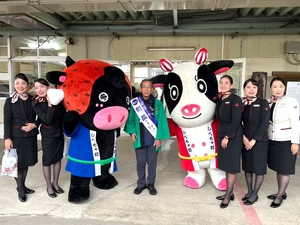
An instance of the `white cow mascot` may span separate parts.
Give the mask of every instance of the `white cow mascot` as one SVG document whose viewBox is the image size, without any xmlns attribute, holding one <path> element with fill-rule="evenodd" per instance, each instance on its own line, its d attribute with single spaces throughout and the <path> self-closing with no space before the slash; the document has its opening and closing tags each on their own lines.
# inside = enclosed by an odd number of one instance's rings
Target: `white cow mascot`
<svg viewBox="0 0 300 225">
<path fill-rule="evenodd" d="M 213 184 L 218 190 L 226 190 L 227 183 L 224 171 L 218 169 L 218 143 L 217 139 L 218 127 L 218 122 L 214 116 L 218 90 L 218 84 L 216 75 L 227 71 L 233 66 L 234 62 L 230 60 L 223 60 L 211 62 L 207 65 L 203 64 L 206 60 L 208 55 L 206 48 L 200 48 L 195 56 L 195 62 L 185 62 L 173 68 L 171 60 L 165 59 L 160 59 L 160 67 L 165 71 L 170 72 L 166 75 L 158 75 L 159 79 L 154 79 L 154 83 L 159 81 L 164 82 L 163 89 L 163 100 L 166 105 L 167 112 L 170 116 L 169 125 L 171 136 L 177 136 L 179 152 L 182 168 L 188 172 L 184 182 L 185 186 L 191 188 L 200 188 L 205 184 L 206 168 L 210 176 Z"/>
</svg>

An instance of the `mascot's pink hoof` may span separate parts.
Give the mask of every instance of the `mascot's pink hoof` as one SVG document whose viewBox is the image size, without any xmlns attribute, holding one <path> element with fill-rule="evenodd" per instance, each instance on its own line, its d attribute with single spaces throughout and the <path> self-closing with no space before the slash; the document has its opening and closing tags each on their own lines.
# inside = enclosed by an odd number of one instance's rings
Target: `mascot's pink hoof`
<svg viewBox="0 0 300 225">
<path fill-rule="evenodd" d="M 191 188 L 197 189 L 195 188 L 200 188 L 200 187 L 197 181 L 194 179 L 190 177 L 186 177 L 184 182 L 184 186 Z"/>
<path fill-rule="evenodd" d="M 227 189 L 227 182 L 226 178 L 224 178 L 219 182 L 218 186 L 218 190 L 221 190 L 222 191 Z"/>
</svg>

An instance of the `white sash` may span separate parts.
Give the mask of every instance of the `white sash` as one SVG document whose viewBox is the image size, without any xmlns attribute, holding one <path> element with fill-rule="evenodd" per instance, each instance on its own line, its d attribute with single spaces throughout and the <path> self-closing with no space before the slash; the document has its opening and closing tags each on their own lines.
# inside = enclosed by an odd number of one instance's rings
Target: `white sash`
<svg viewBox="0 0 300 225">
<path fill-rule="evenodd" d="M 190 141 L 188 137 L 188 136 L 187 132 L 185 128 L 181 128 L 184 140 L 184 142 L 188 151 L 189 156 L 191 157 L 195 157 L 195 155 L 191 146 L 192 143 Z M 199 163 L 194 160 L 192 160 L 192 163 L 195 171 L 199 170 L 200 168 Z"/>
<path fill-rule="evenodd" d="M 210 154 L 212 154 L 216 153 L 215 145 L 217 145 L 218 144 L 214 138 L 213 132 L 211 124 L 210 123 L 207 127 L 208 134 L 210 142 Z M 217 158 L 213 157 L 210 162 L 210 168 L 216 168 L 216 159 Z"/>
<path fill-rule="evenodd" d="M 113 158 L 117 157 L 117 152 L 116 143 L 117 133 L 115 129 L 114 134 L 114 147 L 113 156 L 112 156 Z M 111 165 L 109 169 L 109 173 L 111 173 L 115 172 L 116 161 L 115 159 L 112 163 L 111 161 Z"/>
<path fill-rule="evenodd" d="M 189 156 L 191 157 L 195 157 L 196 156 L 191 146 L 192 142 L 193 141 L 189 139 L 188 134 L 185 128 L 181 128 L 185 144 L 188 151 Z M 208 125 L 207 126 L 207 133 L 209 141 L 210 154 L 214 154 L 216 150 L 215 147 L 215 142 L 214 138 L 211 124 L 210 124 Z M 216 168 L 216 160 L 214 156 L 210 161 L 210 168 Z M 200 168 L 199 164 L 196 160 L 192 160 L 193 166 L 195 170 L 199 170 Z M 206 135 L 204 134 L 203 134 L 201 135 Z"/>
<path fill-rule="evenodd" d="M 93 153 L 94 161 L 99 161 L 101 160 L 99 148 L 96 140 L 96 131 L 94 131 L 90 130 L 90 137 L 91 145 Z M 101 174 L 101 165 L 97 163 L 94 164 L 95 176 L 100 176 Z"/>
<path fill-rule="evenodd" d="M 140 121 L 150 133 L 154 138 L 156 138 L 157 130 L 157 122 L 154 117 L 148 109 L 141 97 L 135 97 L 137 98 L 133 98 L 131 101 L 132 106 L 140 120 Z M 155 99 L 152 100 L 155 101 Z"/>
</svg>

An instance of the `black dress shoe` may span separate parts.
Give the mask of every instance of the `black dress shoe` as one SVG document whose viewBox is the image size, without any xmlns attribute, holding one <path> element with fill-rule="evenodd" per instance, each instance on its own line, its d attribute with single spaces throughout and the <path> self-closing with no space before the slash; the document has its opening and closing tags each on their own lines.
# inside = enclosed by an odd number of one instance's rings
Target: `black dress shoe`
<svg viewBox="0 0 300 225">
<path fill-rule="evenodd" d="M 55 193 L 60 194 L 64 193 L 64 190 L 58 186 L 58 189 L 55 189 L 55 188 L 52 183 L 52 187 Z"/>
<path fill-rule="evenodd" d="M 22 198 L 19 194 L 18 197 L 19 201 L 24 202 L 26 202 L 27 198 L 25 194 Z"/>
<path fill-rule="evenodd" d="M 275 200 L 275 199 L 277 195 L 278 194 L 275 194 L 267 196 L 268 199 Z M 282 198 L 284 201 L 287 197 L 287 195 L 285 192 L 282 196 Z"/>
<path fill-rule="evenodd" d="M 49 196 L 49 197 L 53 198 L 57 197 L 56 193 L 54 192 L 50 194 L 48 191 L 48 188 L 46 188 L 47 192 Z"/>
<path fill-rule="evenodd" d="M 280 207 L 283 200 L 282 198 L 280 202 L 281 203 L 276 203 L 273 201 L 270 206 L 270 207 L 275 208 L 276 208 Z"/>
<path fill-rule="evenodd" d="M 217 196 L 216 199 L 219 200 L 224 200 L 225 195 L 221 195 L 223 196 Z M 230 196 L 230 200 L 233 201 L 234 201 L 235 196 L 233 195 L 235 194 L 231 194 Z"/>
<path fill-rule="evenodd" d="M 221 201 L 220 208 L 227 208 L 229 204 L 230 200 L 229 200 L 227 204 L 226 204 L 222 202 Z"/>
<path fill-rule="evenodd" d="M 29 188 L 25 186 L 25 188 L 24 189 L 26 194 L 33 194 L 35 191 L 34 190 Z"/>
<path fill-rule="evenodd" d="M 154 184 L 149 184 L 147 188 L 149 191 L 150 195 L 156 195 L 157 194 L 157 190 L 155 189 Z"/>
<path fill-rule="evenodd" d="M 242 198 L 243 203 L 244 202 L 247 200 L 248 200 L 249 197 L 245 196 Z"/>
<path fill-rule="evenodd" d="M 33 194 L 35 191 L 25 186 L 24 189 L 25 193 L 28 194 Z M 17 192 L 18 191 L 18 187 L 16 187 Z"/>
<path fill-rule="evenodd" d="M 146 190 L 146 186 L 142 186 L 144 187 L 138 187 L 134 190 L 134 194 L 140 194 L 145 188 Z"/>
<path fill-rule="evenodd" d="M 251 205 L 255 203 L 258 199 L 258 195 L 254 200 L 255 201 L 250 201 L 249 199 L 245 200 L 243 204 L 246 205 Z"/>
</svg>

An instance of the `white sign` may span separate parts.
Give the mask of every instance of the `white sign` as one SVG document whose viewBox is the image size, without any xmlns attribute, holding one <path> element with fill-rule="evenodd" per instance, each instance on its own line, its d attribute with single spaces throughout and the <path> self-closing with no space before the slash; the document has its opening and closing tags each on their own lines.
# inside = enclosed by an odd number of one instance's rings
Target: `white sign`
<svg viewBox="0 0 300 225">
<path fill-rule="evenodd" d="M 297 99 L 299 104 L 300 104 L 300 82 L 287 82 L 287 89 L 286 94 L 291 97 L 293 97 Z M 300 115 L 300 110 L 299 112 L 299 117 Z"/>
</svg>

